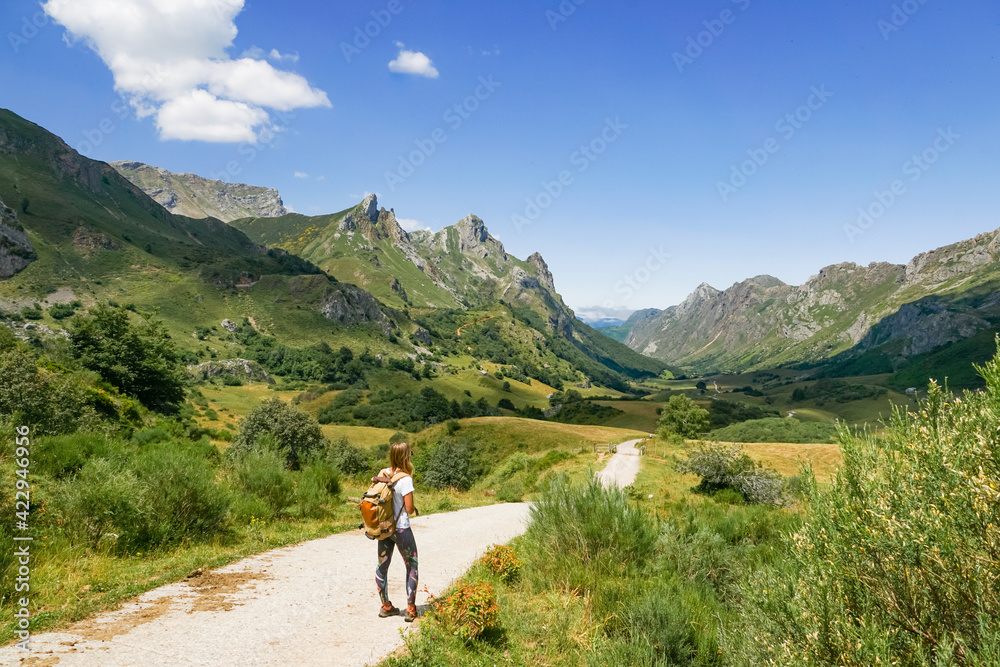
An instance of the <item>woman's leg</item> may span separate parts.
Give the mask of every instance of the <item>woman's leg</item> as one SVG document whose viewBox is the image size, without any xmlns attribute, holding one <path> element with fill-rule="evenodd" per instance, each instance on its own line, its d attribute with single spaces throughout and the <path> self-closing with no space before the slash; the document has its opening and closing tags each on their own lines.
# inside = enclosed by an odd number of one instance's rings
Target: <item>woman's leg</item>
<svg viewBox="0 0 1000 667">
<path fill-rule="evenodd" d="M 390 537 L 383 540 L 378 540 L 378 563 L 376 571 L 376 582 L 381 600 L 383 606 L 389 602 L 387 582 L 387 576 L 393 553 L 394 540 Z"/>
<path fill-rule="evenodd" d="M 408 598 L 408 606 L 414 607 L 415 603 L 418 580 L 418 562 L 417 549 L 411 528 L 407 528 L 396 532 L 396 545 L 406 565 L 407 576 L 406 587 Z"/>
</svg>

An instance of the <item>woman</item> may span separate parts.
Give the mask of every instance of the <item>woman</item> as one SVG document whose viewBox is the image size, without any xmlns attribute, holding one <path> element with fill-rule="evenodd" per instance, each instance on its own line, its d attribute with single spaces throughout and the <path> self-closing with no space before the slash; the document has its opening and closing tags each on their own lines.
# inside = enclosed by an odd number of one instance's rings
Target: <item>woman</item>
<svg viewBox="0 0 1000 667">
<path fill-rule="evenodd" d="M 398 549 L 405 562 L 407 575 L 406 588 L 408 596 L 408 602 L 404 620 L 411 623 L 417 616 L 415 602 L 418 578 L 418 561 L 416 545 L 410 526 L 409 517 L 418 513 L 413 500 L 413 467 L 411 461 L 412 451 L 406 442 L 398 442 L 391 446 L 389 454 L 390 467 L 382 470 L 373 481 L 388 481 L 398 474 L 404 474 L 394 484 L 393 504 L 394 516 L 398 516 L 395 535 L 378 542 L 378 564 L 376 572 L 376 582 L 382 604 L 379 614 L 382 618 L 399 614 L 399 609 L 393 606 L 388 597 L 387 576 L 393 552 L 393 544 Z"/>
</svg>

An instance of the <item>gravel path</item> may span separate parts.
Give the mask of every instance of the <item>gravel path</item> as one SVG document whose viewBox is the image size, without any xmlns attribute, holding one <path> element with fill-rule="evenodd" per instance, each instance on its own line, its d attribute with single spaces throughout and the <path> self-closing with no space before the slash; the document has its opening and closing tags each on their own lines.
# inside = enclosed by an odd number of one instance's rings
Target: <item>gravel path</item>
<svg viewBox="0 0 1000 667">
<path fill-rule="evenodd" d="M 635 445 L 643 440 L 638 439 L 623 443 L 617 446 L 617 453 L 613 455 L 604 469 L 597 473 L 597 477 L 606 488 L 614 484 L 620 487 L 624 487 L 633 483 L 639 471 L 641 458 Z"/>
<path fill-rule="evenodd" d="M 260 554 L 219 569 L 152 590 L 117 609 L 80 622 L 60 631 L 32 636 L 32 651 L 24 652 L 11 645 L 0 649 L 0 665 L 48 667 L 53 665 L 111 667 L 159 665 L 319 665 L 360 667 L 378 662 L 401 646 L 400 631 L 413 628 L 399 617 L 378 619 L 379 602 L 374 580 L 376 545 L 356 530 Z M 439 595 L 493 543 L 504 543 L 523 533 L 529 520 L 529 503 L 495 505 L 414 518 L 412 522 L 420 559 L 420 582 L 416 605 L 423 613 L 429 593 Z M 624 444 L 600 474 L 605 484 L 627 485 L 633 480 L 640 464 L 631 442 Z M 405 566 L 396 552 L 389 572 L 390 597 L 397 606 L 405 606 Z"/>
</svg>

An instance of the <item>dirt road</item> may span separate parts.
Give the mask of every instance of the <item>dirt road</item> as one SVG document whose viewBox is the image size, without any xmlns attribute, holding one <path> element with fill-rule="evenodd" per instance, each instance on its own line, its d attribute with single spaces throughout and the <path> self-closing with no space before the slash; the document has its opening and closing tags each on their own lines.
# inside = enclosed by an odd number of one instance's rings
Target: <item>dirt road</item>
<svg viewBox="0 0 1000 667">
<path fill-rule="evenodd" d="M 33 636 L 30 653 L 11 646 L 0 648 L 0 664 L 28 667 L 69 666 L 248 665 L 315 665 L 355 667 L 376 663 L 401 646 L 400 629 L 412 630 L 400 617 L 378 619 L 379 602 L 374 582 L 376 545 L 356 530 L 250 557 L 232 565 L 150 591 L 116 611 L 104 613 L 60 631 Z M 530 506 L 526 503 L 487 506 L 412 519 L 420 563 L 420 587 L 416 601 L 421 612 L 427 606 L 427 592 L 438 596 L 492 544 L 507 542 L 526 530 Z M 624 444 L 599 475 L 623 487 L 633 480 L 640 464 L 631 442 Z M 389 570 L 390 597 L 397 606 L 405 605 L 404 566 L 397 553 Z"/>
<path fill-rule="evenodd" d="M 614 484 L 620 487 L 624 487 L 633 483 L 639 471 L 641 458 L 635 445 L 643 441 L 637 439 L 623 443 L 617 446 L 617 453 L 611 457 L 604 469 L 597 473 L 598 478 L 606 488 Z"/>
</svg>

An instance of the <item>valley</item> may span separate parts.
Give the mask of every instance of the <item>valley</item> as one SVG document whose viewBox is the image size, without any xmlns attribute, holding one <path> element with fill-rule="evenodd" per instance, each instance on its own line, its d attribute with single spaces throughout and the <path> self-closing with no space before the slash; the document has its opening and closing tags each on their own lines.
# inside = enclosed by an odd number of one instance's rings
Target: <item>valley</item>
<svg viewBox="0 0 1000 667">
<path fill-rule="evenodd" d="M 0 369 L 9 380 L 0 394 L 4 430 L 27 424 L 35 435 L 33 481 L 44 504 L 31 515 L 46 551 L 32 572 L 40 588 L 33 630 L 59 629 L 159 586 L 266 551 L 357 529 L 357 500 L 395 442 L 411 443 L 422 514 L 438 515 L 503 503 L 537 503 L 528 532 L 511 543 L 526 562 L 524 580 L 498 579 L 478 560 L 448 591 L 468 585 L 495 587 L 523 661 L 559 665 L 563 653 L 581 660 L 635 650 L 652 636 L 615 632 L 585 609 L 645 620 L 634 626 L 677 635 L 671 646 L 705 645 L 716 656 L 726 628 L 749 622 L 737 600 L 752 595 L 747 578 L 715 562 L 720 559 L 777 581 L 794 548 L 784 538 L 803 526 L 822 493 L 845 493 L 840 472 L 900 441 L 923 404 L 961 407 L 928 382 L 939 378 L 955 389 L 997 389 L 998 370 L 978 373 L 996 352 L 998 247 L 995 232 L 921 255 L 907 265 L 829 266 L 799 288 L 762 275 L 720 291 L 704 283 L 678 307 L 637 311 L 625 322 L 585 323 L 566 305 L 540 252 L 519 260 L 472 213 L 436 232 L 407 232 L 373 194 L 341 212 L 316 216 L 287 212 L 276 190 L 210 180 L 131 162 L 102 163 L 80 155 L 57 137 L 7 110 L 0 113 Z M 637 441 L 638 477 L 623 489 L 605 489 L 593 479 L 617 444 Z M 408 642 L 408 658 L 388 657 L 386 666 L 444 652 L 457 664 L 474 664 L 472 645 L 433 632 Z M 576 531 L 583 555 L 566 559 L 549 535 Z M 551 649 L 531 629 L 558 621 L 568 619 Z M 686 615 L 679 627 L 658 611 L 667 597 Z M 14 620 L 0 627 L 5 642 L 18 638 Z M 5 603 L 13 595 L 8 578 L 0 592 Z"/>
</svg>

